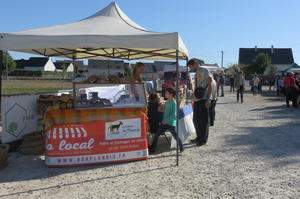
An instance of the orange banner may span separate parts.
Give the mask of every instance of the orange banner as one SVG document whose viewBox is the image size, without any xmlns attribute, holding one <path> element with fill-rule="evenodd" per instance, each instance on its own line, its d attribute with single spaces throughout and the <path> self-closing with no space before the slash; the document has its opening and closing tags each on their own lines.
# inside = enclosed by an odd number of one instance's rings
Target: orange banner
<svg viewBox="0 0 300 199">
<path fill-rule="evenodd" d="M 138 115 L 140 116 L 128 117 L 116 120 L 84 122 L 73 124 L 60 124 L 54 125 L 47 130 L 46 135 L 47 135 L 46 142 L 46 165 L 50 166 L 60 166 L 81 165 L 123 161 L 144 159 L 148 157 L 148 146 L 146 132 L 146 127 L 145 125 L 146 119 L 145 115 Z"/>
</svg>

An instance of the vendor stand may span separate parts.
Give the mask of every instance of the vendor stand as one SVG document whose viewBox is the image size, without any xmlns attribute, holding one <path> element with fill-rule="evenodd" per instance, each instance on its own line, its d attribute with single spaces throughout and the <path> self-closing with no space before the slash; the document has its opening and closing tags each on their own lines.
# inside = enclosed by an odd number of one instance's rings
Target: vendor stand
<svg viewBox="0 0 300 199">
<path fill-rule="evenodd" d="M 146 132 L 146 102 L 144 88 L 144 84 L 136 84 L 140 91 L 138 101 L 131 91 L 131 84 L 86 84 L 74 83 L 74 93 L 75 109 L 67 110 L 59 110 L 47 111 L 45 119 L 45 126 L 47 134 L 46 151 L 46 165 L 52 166 L 91 164 L 109 162 L 113 162 L 144 159 L 148 157 L 148 148 Z"/>
<path fill-rule="evenodd" d="M 11 33 L 0 33 L 0 51 L 7 50 L 37 54 L 50 57 L 66 57 L 74 60 L 79 59 L 119 59 L 134 60 L 138 59 L 157 60 L 176 60 L 177 82 L 179 86 L 178 73 L 179 60 L 188 60 L 188 52 L 182 40 L 177 32 L 167 33 L 153 32 L 145 29 L 134 22 L 113 2 L 105 8 L 89 17 L 74 23 Z M 116 122 L 123 119 L 128 119 L 139 118 L 141 122 L 141 135 L 140 139 L 144 139 L 144 120 L 143 107 L 133 109 L 128 107 L 126 109 L 113 107 L 100 110 L 59 110 L 50 111 L 46 114 L 47 144 L 47 151 L 48 157 L 46 161 L 48 165 L 57 165 L 57 162 L 49 157 L 68 155 L 69 148 L 75 149 L 80 147 L 85 150 L 81 154 L 94 153 L 94 150 L 87 151 L 92 145 L 92 141 L 89 142 L 88 136 L 103 135 L 104 125 L 109 122 Z M 72 143 L 63 142 L 61 145 L 53 139 L 72 134 L 72 127 L 78 136 Z M 141 150 L 141 155 L 123 159 L 106 159 L 109 161 L 121 161 L 131 159 L 144 158 L 148 155 L 145 151 L 145 142 L 142 141 L 141 147 L 136 150 Z M 96 120 L 90 121 L 85 119 L 91 116 L 107 114 L 111 116 L 120 112 L 125 112 L 114 117 L 103 120 Z M 64 154 L 58 153 L 53 145 L 60 146 L 64 150 Z M 93 125 L 97 126 L 86 132 L 88 137 L 84 137 L 86 129 L 86 125 Z M 74 163 L 72 158 L 72 162 L 66 163 L 64 165 L 74 165 L 81 164 L 79 161 Z M 122 118 L 127 112 L 136 113 Z M 84 163 L 96 163 L 91 160 L 86 159 Z M 177 112 L 179 109 L 179 99 L 177 95 Z M 90 157 L 96 159 L 102 159 L 102 155 L 98 157 Z M 177 166 L 178 164 L 178 145 L 177 147 Z M 76 129 L 75 125 L 81 125 L 84 125 Z M 75 122 L 76 118 L 80 118 L 78 123 Z M 1 61 L 1 70 L 4 64 Z M 99 141 L 94 139 L 93 144 Z M 60 122 L 55 118 L 61 118 Z M 80 138 L 77 129 L 79 129 L 80 133 Z M 100 152 L 106 154 L 110 152 Z M 52 147 L 48 144 L 53 143 Z M 118 125 L 114 123 L 110 125 Z M 111 151 L 113 153 L 117 151 Z"/>
</svg>

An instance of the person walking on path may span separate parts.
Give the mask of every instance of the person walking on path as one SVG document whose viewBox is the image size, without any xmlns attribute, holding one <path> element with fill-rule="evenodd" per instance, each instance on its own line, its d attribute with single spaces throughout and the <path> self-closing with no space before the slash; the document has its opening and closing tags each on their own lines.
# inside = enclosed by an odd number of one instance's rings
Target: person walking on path
<svg viewBox="0 0 300 199">
<path fill-rule="evenodd" d="M 299 74 L 297 73 L 296 72 L 294 76 L 296 85 L 298 87 L 297 92 L 297 98 L 296 96 L 297 101 L 297 105 L 299 105 L 300 103 L 300 83 Z"/>
<path fill-rule="evenodd" d="M 235 78 L 233 74 L 230 78 L 230 92 L 235 92 L 235 88 L 234 83 Z"/>
<path fill-rule="evenodd" d="M 211 105 L 212 78 L 213 78 L 211 73 L 205 68 L 201 67 L 197 61 L 193 59 L 189 61 L 188 60 L 187 66 L 189 67 L 191 71 L 196 73 L 195 78 L 194 98 L 193 113 L 193 120 L 197 135 L 196 139 L 192 140 L 192 142 L 196 142 L 197 146 L 200 146 L 206 144 L 208 139 L 210 122 L 209 124 L 209 109 Z"/>
<path fill-rule="evenodd" d="M 219 80 L 220 87 L 221 89 L 221 93 L 220 97 L 224 97 L 224 92 L 225 78 L 224 72 L 221 72 Z"/>
<path fill-rule="evenodd" d="M 235 84 L 237 91 L 237 103 L 239 103 L 239 96 L 241 99 L 241 103 L 243 103 L 243 94 L 245 86 L 245 82 L 244 73 L 241 71 L 238 76 L 237 76 L 235 80 Z"/>
<path fill-rule="evenodd" d="M 255 73 L 253 80 L 252 79 L 253 83 L 253 95 L 257 95 L 259 85 L 260 81 L 260 80 Z"/>
<path fill-rule="evenodd" d="M 178 133 L 177 133 L 175 129 L 177 121 L 177 109 L 176 100 L 174 99 L 176 95 L 176 91 L 172 88 L 167 88 L 166 91 L 165 95 L 167 99 L 167 101 L 165 104 L 165 110 L 163 115 L 163 119 L 153 139 L 152 144 L 149 148 L 150 150 L 150 152 L 154 153 L 156 150 L 157 143 L 160 135 L 161 135 L 167 131 L 170 131 L 173 137 L 177 140 Z M 179 138 L 179 142 L 180 152 L 183 152 L 184 150 L 182 142 Z"/>
<path fill-rule="evenodd" d="M 297 97 L 298 87 L 297 87 L 295 79 L 292 73 L 288 73 L 287 76 L 284 81 L 284 85 L 286 90 L 286 104 L 288 108 L 290 106 L 289 101 L 291 100 L 294 107 L 298 107 L 297 101 Z"/>
</svg>

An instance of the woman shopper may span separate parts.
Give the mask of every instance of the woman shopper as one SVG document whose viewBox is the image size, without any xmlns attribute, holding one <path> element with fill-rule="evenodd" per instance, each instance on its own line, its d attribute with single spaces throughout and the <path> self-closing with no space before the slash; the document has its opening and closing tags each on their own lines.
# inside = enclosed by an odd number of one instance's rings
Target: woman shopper
<svg viewBox="0 0 300 199">
<path fill-rule="evenodd" d="M 292 72 L 289 72 L 287 75 L 287 76 L 284 81 L 284 85 L 286 90 L 286 104 L 288 108 L 290 106 L 288 101 L 292 101 L 292 103 L 294 107 L 298 107 L 297 100 L 297 96 L 298 88 L 296 84 L 296 82 L 294 76 Z"/>
<path fill-rule="evenodd" d="M 297 73 L 296 72 L 294 76 L 295 80 L 295 82 L 297 87 L 296 102 L 298 106 L 300 102 L 300 83 L 299 74 Z"/>
</svg>

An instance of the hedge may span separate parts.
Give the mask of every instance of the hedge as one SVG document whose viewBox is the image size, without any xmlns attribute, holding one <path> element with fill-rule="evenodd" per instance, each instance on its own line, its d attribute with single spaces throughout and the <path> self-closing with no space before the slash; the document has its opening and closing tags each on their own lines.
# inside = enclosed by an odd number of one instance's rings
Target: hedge
<svg viewBox="0 0 300 199">
<path fill-rule="evenodd" d="M 39 77 L 56 78 L 73 78 L 73 72 L 63 72 L 41 71 L 23 70 L 15 70 L 11 72 L 10 71 L 9 76 L 26 77 Z"/>
</svg>

